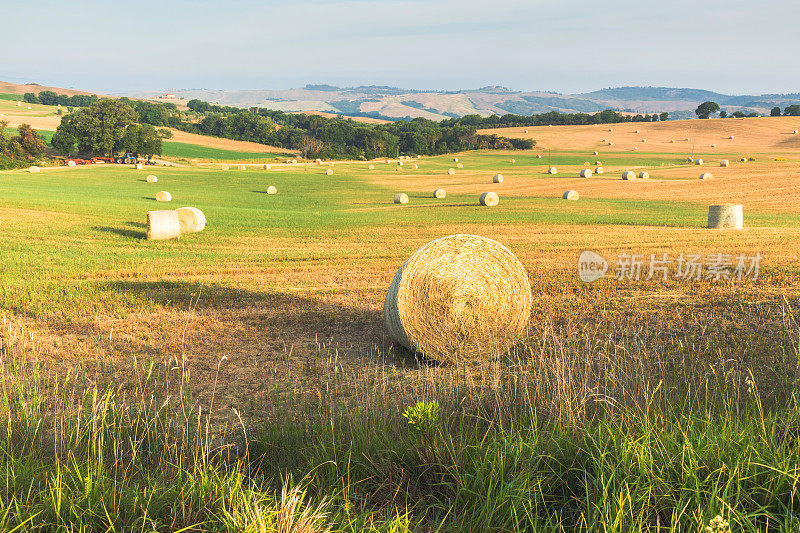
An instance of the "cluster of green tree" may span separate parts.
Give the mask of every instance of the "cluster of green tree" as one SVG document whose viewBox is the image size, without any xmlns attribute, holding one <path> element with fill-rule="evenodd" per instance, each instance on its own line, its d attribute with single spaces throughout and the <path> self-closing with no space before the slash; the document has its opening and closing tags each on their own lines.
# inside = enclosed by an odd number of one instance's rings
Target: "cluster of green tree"
<svg viewBox="0 0 800 533">
<path fill-rule="evenodd" d="M 48 105 L 60 105 L 64 107 L 86 107 L 91 105 L 99 99 L 97 95 L 73 95 L 75 96 L 59 95 L 52 91 L 42 91 L 37 95 L 29 92 L 23 95 L 24 102 Z"/>
<path fill-rule="evenodd" d="M 112 156 L 121 152 L 132 152 L 148 158 L 162 153 L 162 139 L 172 137 L 170 130 L 157 130 L 151 123 L 138 123 L 142 116 L 130 104 L 128 99 L 99 99 L 92 105 L 65 116 L 51 139 L 51 144 L 60 154 L 71 155 L 75 152 L 92 156 L 99 155 Z"/>
<path fill-rule="evenodd" d="M 444 126 L 464 126 L 478 128 L 494 128 L 532 126 L 563 125 L 579 125 L 602 124 L 630 122 L 646 122 L 665 121 L 669 119 L 669 113 L 665 112 L 659 114 L 635 115 L 622 114 L 611 110 L 605 110 L 596 114 L 578 113 L 568 114 L 554 111 L 527 116 L 514 114 L 496 115 L 485 117 L 478 115 L 467 115 L 462 117 L 449 119 L 440 123 Z"/>
<path fill-rule="evenodd" d="M 28 165 L 33 161 L 40 158 L 45 155 L 46 145 L 39 133 L 26 124 L 21 124 L 17 129 L 18 135 L 14 136 L 8 136 L 5 131 L 8 122 L 0 121 L 0 170 L 15 168 L 20 168 Z"/>
<path fill-rule="evenodd" d="M 788 106 L 784 109 L 783 116 L 800 116 L 800 104 L 795 104 Z M 775 106 L 771 111 L 770 116 L 781 116 L 781 111 L 780 107 Z"/>
<path fill-rule="evenodd" d="M 474 127 L 445 124 L 419 118 L 406 122 L 402 121 L 384 124 L 368 124 L 341 117 L 329 118 L 316 115 L 292 114 L 265 109 L 252 108 L 227 115 L 211 113 L 196 124 L 183 124 L 178 128 L 197 133 L 238 140 L 257 142 L 283 148 L 301 151 L 305 157 L 369 159 L 380 157 L 392 157 L 400 154 L 419 155 L 434 155 L 473 149 L 531 149 L 534 143 L 529 140 L 507 139 L 496 136 L 479 135 Z"/>
<path fill-rule="evenodd" d="M 196 99 L 192 99 L 187 102 L 187 107 L 192 110 L 200 114 L 215 113 L 225 115 L 237 114 L 243 111 L 243 108 L 228 106 L 221 106 Z"/>
</svg>

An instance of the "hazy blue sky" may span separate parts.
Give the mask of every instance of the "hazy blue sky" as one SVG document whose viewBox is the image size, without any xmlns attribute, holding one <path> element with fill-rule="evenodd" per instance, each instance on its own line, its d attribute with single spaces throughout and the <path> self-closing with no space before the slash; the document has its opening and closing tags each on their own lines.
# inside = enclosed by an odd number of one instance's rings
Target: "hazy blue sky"
<svg viewBox="0 0 800 533">
<path fill-rule="evenodd" d="M 442 0 L 334 1 L 176 0 L 125 2 L 91 0 L 78 2 L 39 0 L 31 3 L 0 0 L 3 48 L 0 54 L 0 80 L 48 84 L 100 91 L 179 88 L 280 89 L 321 82 L 342 85 L 374 84 L 426 89 L 456 89 L 498 84 L 515 89 L 577 92 L 622 85 L 659 85 L 701 88 L 730 93 L 800 92 L 800 27 L 800 2 L 793 0 Z"/>
</svg>

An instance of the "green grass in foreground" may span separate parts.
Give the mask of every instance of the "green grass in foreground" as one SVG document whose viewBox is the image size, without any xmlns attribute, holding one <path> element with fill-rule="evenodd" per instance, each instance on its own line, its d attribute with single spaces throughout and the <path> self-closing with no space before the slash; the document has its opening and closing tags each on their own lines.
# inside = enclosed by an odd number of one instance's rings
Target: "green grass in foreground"
<svg viewBox="0 0 800 533">
<path fill-rule="evenodd" d="M 276 157 L 279 153 L 244 152 L 206 147 L 192 144 L 170 141 L 163 141 L 163 156 L 169 157 L 189 159 L 214 160 L 225 161 L 261 161 L 266 162 Z"/>
</svg>

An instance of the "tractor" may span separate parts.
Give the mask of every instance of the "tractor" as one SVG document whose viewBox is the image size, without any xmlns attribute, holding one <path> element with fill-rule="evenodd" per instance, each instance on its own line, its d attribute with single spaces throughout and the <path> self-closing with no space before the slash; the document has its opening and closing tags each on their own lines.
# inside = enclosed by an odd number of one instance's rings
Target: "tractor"
<svg viewBox="0 0 800 533">
<path fill-rule="evenodd" d="M 132 153 L 126 153 L 116 158 L 116 164 L 134 164 L 138 162 L 138 158 L 136 154 Z"/>
</svg>

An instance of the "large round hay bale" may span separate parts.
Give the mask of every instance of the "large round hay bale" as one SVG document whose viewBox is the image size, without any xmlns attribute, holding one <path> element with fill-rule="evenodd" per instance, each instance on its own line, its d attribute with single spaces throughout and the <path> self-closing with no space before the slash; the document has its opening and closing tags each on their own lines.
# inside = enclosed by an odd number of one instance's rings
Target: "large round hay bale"
<svg viewBox="0 0 800 533">
<path fill-rule="evenodd" d="M 396 193 L 393 200 L 395 204 L 407 204 L 409 200 L 408 196 L 404 193 Z"/>
<path fill-rule="evenodd" d="M 593 154 L 594 155 L 596 156 L 600 154 L 599 153 L 598 151 L 594 151 Z"/>
<path fill-rule="evenodd" d="M 649 179 L 649 173 L 645 171 L 641 171 L 638 175 L 638 178 L 641 179 Z"/>
<path fill-rule="evenodd" d="M 609 128 L 608 130 L 609 132 L 613 132 L 614 130 L 613 128 Z"/>
<path fill-rule="evenodd" d="M 510 163 L 514 164 L 515 162 L 516 164 L 516 160 L 512 158 L 510 161 Z"/>
<path fill-rule="evenodd" d="M 490 359 L 506 352 L 517 342 L 527 326 L 531 307 L 531 290 L 526 271 L 514 254 L 503 245 L 493 240 L 478 236 L 459 234 L 441 238 L 427 244 L 412 254 L 396 273 L 387 293 L 384 305 L 384 318 L 388 331 L 394 340 L 405 347 L 440 362 L 473 362 Z"/>
<path fill-rule="evenodd" d="M 622 174 L 622 179 L 625 180 L 632 180 L 636 178 L 636 174 L 632 171 L 624 171 Z"/>
<path fill-rule="evenodd" d="M 524 133 L 527 134 L 529 133 L 529 130 L 524 130 Z"/>
<path fill-rule="evenodd" d="M 690 163 L 694 163 L 694 158 L 692 157 L 687 157 L 687 162 Z"/>
<path fill-rule="evenodd" d="M 729 137 L 730 140 L 733 140 L 734 138 L 733 134 L 732 136 L 731 134 Z"/>
<path fill-rule="evenodd" d="M 596 173 L 594 174 L 603 174 L 604 172 L 604 171 L 603 167 L 597 167 L 594 172 Z"/>
<path fill-rule="evenodd" d="M 699 158 L 695 160 L 695 164 L 698 165 L 702 165 L 703 163 L 703 159 L 701 158 Z"/>
<path fill-rule="evenodd" d="M 615 144 L 611 141 L 609 141 L 608 144 L 608 146 L 612 146 Z"/>
<path fill-rule="evenodd" d="M 74 167 L 76 166 L 76 162 L 74 160 L 71 160 L 67 161 L 67 166 L 70 167 Z"/>
<path fill-rule="evenodd" d="M 579 199 L 579 195 L 577 191 L 573 190 L 568 190 L 563 193 L 562 198 L 562 199 L 569 200 L 577 200 Z"/>
<path fill-rule="evenodd" d="M 181 230 L 180 219 L 177 211 L 171 210 L 158 210 L 147 212 L 147 229 L 146 236 L 148 240 L 157 240 L 178 239 L 181 234 Z"/>
<path fill-rule="evenodd" d="M 171 194 L 167 191 L 161 191 L 156 194 L 156 201 L 163 202 L 168 202 L 172 200 Z"/>
<path fill-rule="evenodd" d="M 397 166 L 403 166 L 404 162 L 403 164 L 403 161 L 397 161 Z"/>
<path fill-rule="evenodd" d="M 323 163 L 321 159 L 316 159 L 315 162 L 318 165 L 322 165 Z"/>
<path fill-rule="evenodd" d="M 557 168 L 555 167 L 551 167 L 548 169 L 548 173 L 552 175 L 558 174 L 557 173 Z"/>
<path fill-rule="evenodd" d="M 371 165 L 368 165 L 368 170 L 374 170 L 374 168 L 375 168 L 373 164 L 369 164 Z"/>
<path fill-rule="evenodd" d="M 580 172 L 580 177 L 585 178 L 590 178 L 592 175 L 592 170 L 590 169 L 582 169 Z"/>
<path fill-rule="evenodd" d="M 422 156 L 419 154 L 415 157 L 418 159 L 421 159 Z"/>
<path fill-rule="evenodd" d="M 800 130 L 795 129 L 794 131 L 793 129 L 793 134 L 797 134 L 800 133 Z"/>
<path fill-rule="evenodd" d="M 639 134 L 637 133 L 640 133 L 640 131 L 641 130 L 637 129 L 636 128 L 635 133 Z"/>
<path fill-rule="evenodd" d="M 494 192 L 483 192 L 479 197 L 479 204 L 483 206 L 487 206 L 492 207 L 498 205 L 499 201 L 499 196 Z"/>
<path fill-rule="evenodd" d="M 456 157 L 454 157 L 453 160 L 453 162 L 457 162 L 460 160 Z"/>
<path fill-rule="evenodd" d="M 458 162 L 456 166 L 458 169 L 462 169 L 463 167 L 463 163 Z"/>
<path fill-rule="evenodd" d="M 454 175 L 455 173 L 455 169 L 453 168 L 449 168 L 447 172 L 450 175 Z"/>
<path fill-rule="evenodd" d="M 607 143 L 608 141 L 607 137 L 606 139 L 605 137 L 602 141 L 603 143 Z"/>
<path fill-rule="evenodd" d="M 416 164 L 412 164 L 411 168 L 414 169 L 418 169 L 418 165 L 415 163 Z"/>
<path fill-rule="evenodd" d="M 743 157 L 739 160 L 742 162 L 746 162 L 747 160 L 747 158 L 745 157 Z"/>
<path fill-rule="evenodd" d="M 439 199 L 441 199 L 446 197 L 446 193 L 445 189 L 440 188 L 433 190 L 433 197 Z"/>
<path fill-rule="evenodd" d="M 155 175 L 149 175 L 146 177 L 146 181 L 149 183 L 157 183 L 158 179 Z"/>
<path fill-rule="evenodd" d="M 504 178 L 502 174 L 497 174 L 493 176 L 492 182 L 495 183 L 502 183 L 504 179 Z"/>
<path fill-rule="evenodd" d="M 675 143 L 675 141 L 676 140 L 672 139 L 668 142 L 671 143 Z"/>
<path fill-rule="evenodd" d="M 713 177 L 712 173 L 706 172 L 700 175 L 699 179 L 704 180 L 712 179 Z"/>
<path fill-rule="evenodd" d="M 541 154 L 537 154 L 536 157 L 537 159 L 541 159 L 542 158 Z"/>
<path fill-rule="evenodd" d="M 730 163 L 729 164 L 729 160 L 721 160 L 720 162 L 720 166 L 723 167 L 728 167 Z"/>
<path fill-rule="evenodd" d="M 634 151 L 638 151 L 638 147 L 634 147 L 633 149 Z"/>
<path fill-rule="evenodd" d="M 271 186 L 268 186 L 267 191 L 266 189 L 267 194 L 277 194 L 277 188 L 273 185 L 269 185 Z"/>
<path fill-rule="evenodd" d="M 594 164 L 596 166 L 602 166 L 602 162 L 600 161 L 595 161 Z"/>
<path fill-rule="evenodd" d="M 592 164 L 590 163 L 592 162 L 586 161 L 582 164 L 585 166 L 588 166 Z"/>
<path fill-rule="evenodd" d="M 266 164 L 263 166 L 264 170 L 271 170 L 271 165 L 267 164 Z"/>
<path fill-rule="evenodd" d="M 225 164 L 224 164 L 222 165 L 221 166 L 221 170 L 225 171 L 229 170 L 229 165 Z"/>
<path fill-rule="evenodd" d="M 205 227 L 206 223 L 206 218 L 202 211 L 194 207 L 183 207 L 176 210 L 179 218 L 180 228 L 180 233 L 194 233 L 202 231 Z"/>
<path fill-rule="evenodd" d="M 333 169 L 327 169 L 326 171 L 326 175 L 330 176 L 331 174 L 332 176 L 334 172 Z"/>
<path fill-rule="evenodd" d="M 292 159 L 291 162 L 293 164 L 297 164 L 297 159 Z"/>
<path fill-rule="evenodd" d="M 28 170 L 30 174 L 31 173 L 36 173 L 40 172 L 40 168 L 37 166 L 30 166 Z"/>
<path fill-rule="evenodd" d="M 238 164 L 240 165 L 237 165 L 237 169 L 241 171 L 245 171 L 246 169 L 246 165 L 242 164 Z"/>
<path fill-rule="evenodd" d="M 711 144 L 711 147 L 714 148 L 716 147 L 716 144 Z"/>
<path fill-rule="evenodd" d="M 136 163 L 135 168 L 137 170 L 141 170 L 143 169 L 143 165 L 140 163 Z"/>
<path fill-rule="evenodd" d="M 644 137 L 641 141 L 642 143 L 646 143 L 647 141 L 646 137 L 645 139 Z"/>
<path fill-rule="evenodd" d="M 709 206 L 708 217 L 708 228 L 729 229 L 743 229 L 743 206 L 735 204 L 723 204 L 721 205 L 713 205 Z"/>
</svg>

